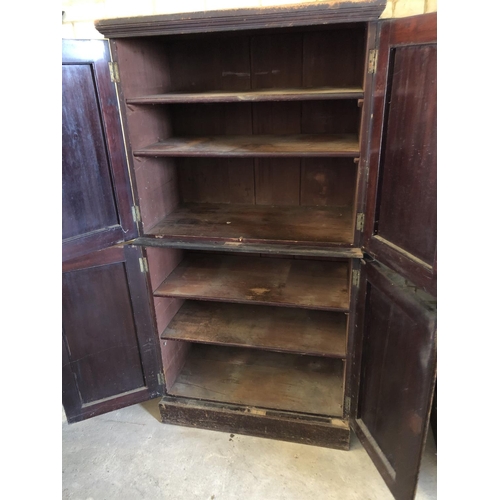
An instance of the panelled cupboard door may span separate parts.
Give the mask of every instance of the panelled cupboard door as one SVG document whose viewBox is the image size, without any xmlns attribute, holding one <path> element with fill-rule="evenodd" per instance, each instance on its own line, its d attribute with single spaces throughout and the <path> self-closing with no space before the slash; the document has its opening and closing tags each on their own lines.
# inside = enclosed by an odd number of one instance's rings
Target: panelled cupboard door
<svg viewBox="0 0 500 500">
<path fill-rule="evenodd" d="M 115 87 L 110 75 L 110 55 L 108 42 L 104 40 L 62 40 L 62 174 L 63 186 L 62 213 L 63 261 L 136 237 L 137 230 L 132 213 L 133 205 Z"/>
<path fill-rule="evenodd" d="M 437 219 L 436 214 L 437 174 L 436 134 L 437 102 L 437 17 L 434 13 L 424 15 L 381 22 L 378 53 L 378 61 L 374 78 L 373 121 L 370 141 L 369 178 L 364 239 L 364 250 L 375 259 L 391 268 L 432 295 L 436 295 L 436 239 Z"/>
<path fill-rule="evenodd" d="M 396 500 L 412 500 L 415 494 L 421 458 L 428 430 L 436 371 L 436 302 L 432 296 L 414 286 L 395 272 L 375 261 L 367 262 L 362 260 L 361 275 L 356 325 L 356 358 L 357 372 L 354 376 L 354 385 L 357 389 L 353 400 L 355 410 L 351 418 L 351 425 L 387 484 Z"/>
<path fill-rule="evenodd" d="M 112 247 L 63 263 L 63 315 L 62 358 L 63 404 L 69 422 L 74 422 L 159 396 L 163 393 L 159 348 L 149 298 L 146 276 L 143 272 L 139 260 L 142 256 L 142 251 L 139 247 L 127 246 L 123 247 Z"/>
</svg>

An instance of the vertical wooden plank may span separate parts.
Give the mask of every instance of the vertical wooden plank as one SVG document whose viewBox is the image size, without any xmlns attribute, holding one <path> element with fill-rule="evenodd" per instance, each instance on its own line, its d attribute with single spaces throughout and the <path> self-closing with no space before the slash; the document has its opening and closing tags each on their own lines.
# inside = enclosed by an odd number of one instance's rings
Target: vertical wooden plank
<svg viewBox="0 0 500 500">
<path fill-rule="evenodd" d="M 305 88 L 328 86 L 361 86 L 363 80 L 364 26 L 355 26 L 357 27 L 339 28 L 333 27 L 329 30 L 304 33 L 303 75 Z"/>
<path fill-rule="evenodd" d="M 303 134 L 345 134 L 343 133 L 357 134 L 359 129 L 359 109 L 356 100 L 347 100 L 306 101 L 302 103 L 301 122 L 301 129 Z"/>
<path fill-rule="evenodd" d="M 253 159 L 239 158 L 226 159 L 220 158 L 177 158 L 181 196 L 183 203 L 222 203 L 255 204 L 254 187 L 254 178 Z"/>
<path fill-rule="evenodd" d="M 251 40 L 251 89 L 302 87 L 302 34 L 292 34 L 279 34 L 261 35 L 253 36 Z"/>
<path fill-rule="evenodd" d="M 281 159 L 277 158 L 260 158 L 255 160 L 255 203 L 263 205 L 300 205 L 300 159 L 294 158 Z M 300 118 L 301 114 L 301 104 L 297 102 L 276 102 L 272 103 L 253 103 L 253 134 L 296 134 L 301 132 Z"/>
<path fill-rule="evenodd" d="M 242 35 L 229 37 L 221 36 L 190 40 L 179 40 L 170 42 L 166 49 L 169 54 L 169 64 L 171 76 L 171 86 L 173 91 L 189 91 L 194 92 L 216 90 L 226 90 L 230 91 L 247 90 L 251 89 L 250 60 L 250 41 L 248 36 Z"/>
<path fill-rule="evenodd" d="M 357 167 L 351 158 L 308 158 L 302 159 L 301 174 L 301 205 L 324 206 L 345 206 L 352 209 L 355 195 Z"/>
</svg>

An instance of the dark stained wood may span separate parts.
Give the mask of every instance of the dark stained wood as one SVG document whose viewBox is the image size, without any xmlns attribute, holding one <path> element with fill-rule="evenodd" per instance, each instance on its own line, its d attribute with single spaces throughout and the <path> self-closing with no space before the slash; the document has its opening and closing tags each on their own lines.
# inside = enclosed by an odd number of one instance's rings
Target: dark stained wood
<svg viewBox="0 0 500 500">
<path fill-rule="evenodd" d="M 310 311 L 301 309 L 191 301 L 186 302 L 166 328 L 161 337 L 165 340 L 172 339 L 202 343 L 261 348 L 261 349 L 341 358 L 346 356 L 346 314 L 321 311 Z"/>
<path fill-rule="evenodd" d="M 290 206 L 282 207 L 262 205 L 200 204 L 185 204 L 164 219 L 147 234 L 151 236 L 164 238 L 200 241 L 204 239 L 219 240 L 231 242 L 253 242 L 257 243 L 274 242 L 293 244 L 302 244 L 311 242 L 322 243 L 331 243 L 347 245 L 352 244 L 352 213 L 350 207 L 330 207 Z"/>
<path fill-rule="evenodd" d="M 148 229 L 175 208 L 179 201 L 176 168 L 172 160 L 162 159 L 162 160 L 135 158 L 132 153 L 132 145 L 146 145 L 156 141 L 161 137 L 168 137 L 171 133 L 171 125 L 170 110 L 166 107 L 143 107 L 126 105 L 126 98 L 144 94 L 169 91 L 170 79 L 168 53 L 152 39 L 130 40 L 111 40 L 112 56 L 119 66 L 120 82 L 117 86 L 123 123 L 128 139 L 127 144 L 128 156 L 131 162 L 130 174 L 136 202 L 140 209 L 141 215 L 139 230 Z"/>
<path fill-rule="evenodd" d="M 214 103 L 210 104 L 200 104 L 196 106 L 188 104 L 179 104 L 170 106 L 172 119 L 172 134 L 174 137 L 186 137 L 238 135 L 247 135 L 252 133 L 252 103 Z"/>
<path fill-rule="evenodd" d="M 436 13 L 406 19 L 385 22 L 381 28 L 379 55 L 375 83 L 369 181 L 364 239 L 366 250 L 379 261 L 401 273 L 407 278 L 430 293 L 436 294 L 436 176 L 436 94 L 437 90 L 436 65 Z"/>
<path fill-rule="evenodd" d="M 193 344 L 183 369 L 169 392 L 170 395 L 258 407 L 332 416 L 342 416 L 342 397 L 343 361 L 336 359 L 268 352 L 260 350 Z"/>
<path fill-rule="evenodd" d="M 353 162 L 352 158 L 340 158 L 336 159 L 320 158 L 303 158 L 301 161 L 300 204 L 303 206 L 342 206 L 353 207 L 356 189 L 356 183 L 357 167 Z M 352 239 L 352 220 L 349 220 L 349 226 L 345 228 L 349 233 L 350 242 Z"/>
<path fill-rule="evenodd" d="M 138 258 L 141 251 L 133 246 L 117 250 L 112 248 L 97 252 L 91 257 L 82 258 L 80 268 L 72 261 L 71 269 L 63 273 L 63 389 L 63 400 L 68 420 L 72 422 L 158 396 L 161 392 L 158 376 L 159 370 L 158 342 L 152 323 L 148 292 L 144 275 L 140 272 Z"/>
<path fill-rule="evenodd" d="M 263 34 L 252 37 L 251 44 L 251 51 L 252 89 L 263 89 L 289 87 L 302 87 L 302 34 L 298 33 L 284 33 L 282 34 Z"/>
<path fill-rule="evenodd" d="M 255 183 L 253 163 L 254 159 L 246 158 L 180 158 L 176 159 L 181 199 L 185 203 L 214 203 L 255 204 Z"/>
<path fill-rule="evenodd" d="M 107 38 L 113 38 L 160 35 L 214 32 L 264 28 L 266 29 L 293 26 L 305 26 L 348 22 L 377 20 L 385 7 L 386 0 L 349 0 L 347 1 L 331 1 L 314 4 L 281 6 L 199 12 L 189 13 L 100 20 L 95 23 L 97 30 Z"/>
<path fill-rule="evenodd" d="M 250 41 L 248 37 L 232 37 L 230 41 L 221 37 L 205 37 L 201 40 L 179 39 L 165 44 L 163 50 L 169 54 L 170 89 L 177 92 L 202 93 L 209 91 L 227 91 L 231 93 L 251 90 L 250 59 Z"/>
<path fill-rule="evenodd" d="M 378 263 L 367 263 L 367 290 L 364 299 L 364 319 L 362 331 L 362 345 L 360 387 L 358 407 L 353 425 L 362 442 L 397 500 L 408 500 L 414 497 L 421 457 L 427 434 L 436 369 L 436 335 L 435 300 L 392 271 Z"/>
<path fill-rule="evenodd" d="M 356 135 L 348 134 L 329 135 L 325 134 L 304 134 L 297 135 L 276 136 L 272 135 L 252 136 L 223 136 L 172 138 L 135 150 L 134 155 L 140 157 L 155 157 L 198 156 L 207 157 L 211 156 L 220 157 L 278 157 L 282 156 L 295 157 L 308 156 L 333 157 L 340 156 L 355 157 L 359 155 L 359 147 Z"/>
<path fill-rule="evenodd" d="M 117 102 L 114 86 L 110 81 L 108 63 L 111 59 L 106 41 L 97 40 L 89 41 L 63 40 L 62 51 L 62 138 L 63 222 L 62 226 L 63 246 L 63 260 L 68 260 L 124 240 L 126 234 L 129 239 L 137 236 L 137 229 L 132 219 L 131 209 L 132 201 Z"/>
<path fill-rule="evenodd" d="M 363 82 L 364 96 L 361 112 L 360 131 L 360 155 L 358 164 L 356 185 L 355 192 L 355 212 L 359 214 L 365 214 L 366 219 L 366 195 L 368 180 L 370 153 L 370 131 L 372 124 L 374 97 L 373 99 L 374 79 L 374 74 L 368 72 L 370 61 L 370 51 L 375 50 L 378 40 L 379 24 L 375 22 L 368 23 L 366 38 L 365 58 L 364 63 L 365 70 Z M 354 225 L 354 239 L 356 246 L 361 246 L 363 238 L 363 229 Z"/>
<path fill-rule="evenodd" d="M 332 419 L 289 412 L 281 412 L 273 410 L 254 409 L 243 406 L 166 396 L 160 401 L 159 405 L 162 422 L 166 423 L 247 435 L 269 438 L 318 446 L 345 450 L 349 450 L 350 430 L 348 424 L 340 419 Z"/>
<path fill-rule="evenodd" d="M 300 132 L 304 134 L 351 134 L 358 135 L 359 125 L 359 109 L 355 100 L 331 100 L 327 101 L 311 101 L 303 102 L 301 106 L 301 128 Z"/>
<path fill-rule="evenodd" d="M 252 253 L 264 255 L 287 256 L 293 256 L 309 258 L 363 258 L 363 253 L 360 248 L 354 248 L 338 246 L 331 244 L 327 246 L 296 244 L 292 245 L 284 243 L 267 243 L 269 244 L 256 243 L 227 241 L 197 240 L 190 240 L 180 239 L 176 241 L 156 235 L 155 237 L 142 237 L 132 240 L 127 244 L 133 244 L 138 246 L 172 248 L 180 248 L 192 250 L 202 250 L 215 251 L 225 253 Z"/>
<path fill-rule="evenodd" d="M 388 111 L 383 162 L 380 167 L 381 171 L 380 200 L 378 208 L 378 221 L 377 234 L 432 266 L 436 244 L 437 211 L 436 207 L 437 187 L 437 136 L 436 129 L 437 107 L 437 51 L 435 45 L 401 47 L 395 49 L 392 65 L 392 89 Z"/>
<path fill-rule="evenodd" d="M 365 30 L 364 26 L 354 26 L 351 28 L 335 29 L 304 33 L 303 60 L 303 86 L 307 88 L 320 87 L 324 85 L 343 86 L 362 86 L 364 69 L 363 60 Z"/>
<path fill-rule="evenodd" d="M 65 336 L 71 355 L 72 370 L 76 377 L 83 405 L 115 395 L 144 387 L 144 380 L 124 265 L 120 262 L 76 271 L 68 272 L 63 275 L 63 324 Z"/>
<path fill-rule="evenodd" d="M 230 302 L 301 307 L 311 309 L 317 309 L 347 311 L 349 306 L 347 263 L 341 262 L 315 261 L 202 254 L 189 254 L 155 292 L 155 296 L 162 296 Z"/>
<path fill-rule="evenodd" d="M 171 92 L 163 94 L 144 96 L 127 99 L 127 104 L 165 104 L 188 103 L 208 103 L 231 102 L 244 102 L 249 101 L 253 102 L 268 101 L 292 101 L 354 99 L 358 99 L 363 98 L 363 88 L 353 86 L 351 87 L 326 87 L 302 89 L 303 88 L 287 88 L 259 90 L 237 91 L 222 91 L 190 92 Z"/>
</svg>

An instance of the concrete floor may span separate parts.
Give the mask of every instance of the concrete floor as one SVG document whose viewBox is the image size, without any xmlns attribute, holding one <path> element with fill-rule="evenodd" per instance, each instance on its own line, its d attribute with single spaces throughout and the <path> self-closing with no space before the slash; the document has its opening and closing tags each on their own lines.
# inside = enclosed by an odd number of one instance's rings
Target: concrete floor
<svg viewBox="0 0 500 500">
<path fill-rule="evenodd" d="M 63 473 L 62 477 L 63 499 L 82 500 L 190 499 L 213 500 L 235 499 L 256 500 L 392 500 L 392 496 L 358 440 L 353 434 L 350 451 L 341 451 L 246 436 L 160 424 L 157 399 L 70 425 L 63 421 Z M 419 483 L 418 500 L 436 500 L 436 448 L 431 434 L 426 448 Z"/>
</svg>

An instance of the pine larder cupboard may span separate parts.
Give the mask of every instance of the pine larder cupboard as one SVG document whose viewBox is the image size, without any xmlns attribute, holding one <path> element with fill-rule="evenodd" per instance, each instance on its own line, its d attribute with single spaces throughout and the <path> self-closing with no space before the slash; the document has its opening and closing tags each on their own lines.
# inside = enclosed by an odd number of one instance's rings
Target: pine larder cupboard
<svg viewBox="0 0 500 500">
<path fill-rule="evenodd" d="M 110 41 L 65 41 L 63 51 L 63 401 L 70 423 L 160 395 L 163 422 L 348 449 L 351 429 L 356 432 L 397 500 L 413 498 L 429 420 L 436 365 L 436 14 L 379 22 L 385 1 L 376 0 L 107 20 L 95 24 Z"/>
</svg>

